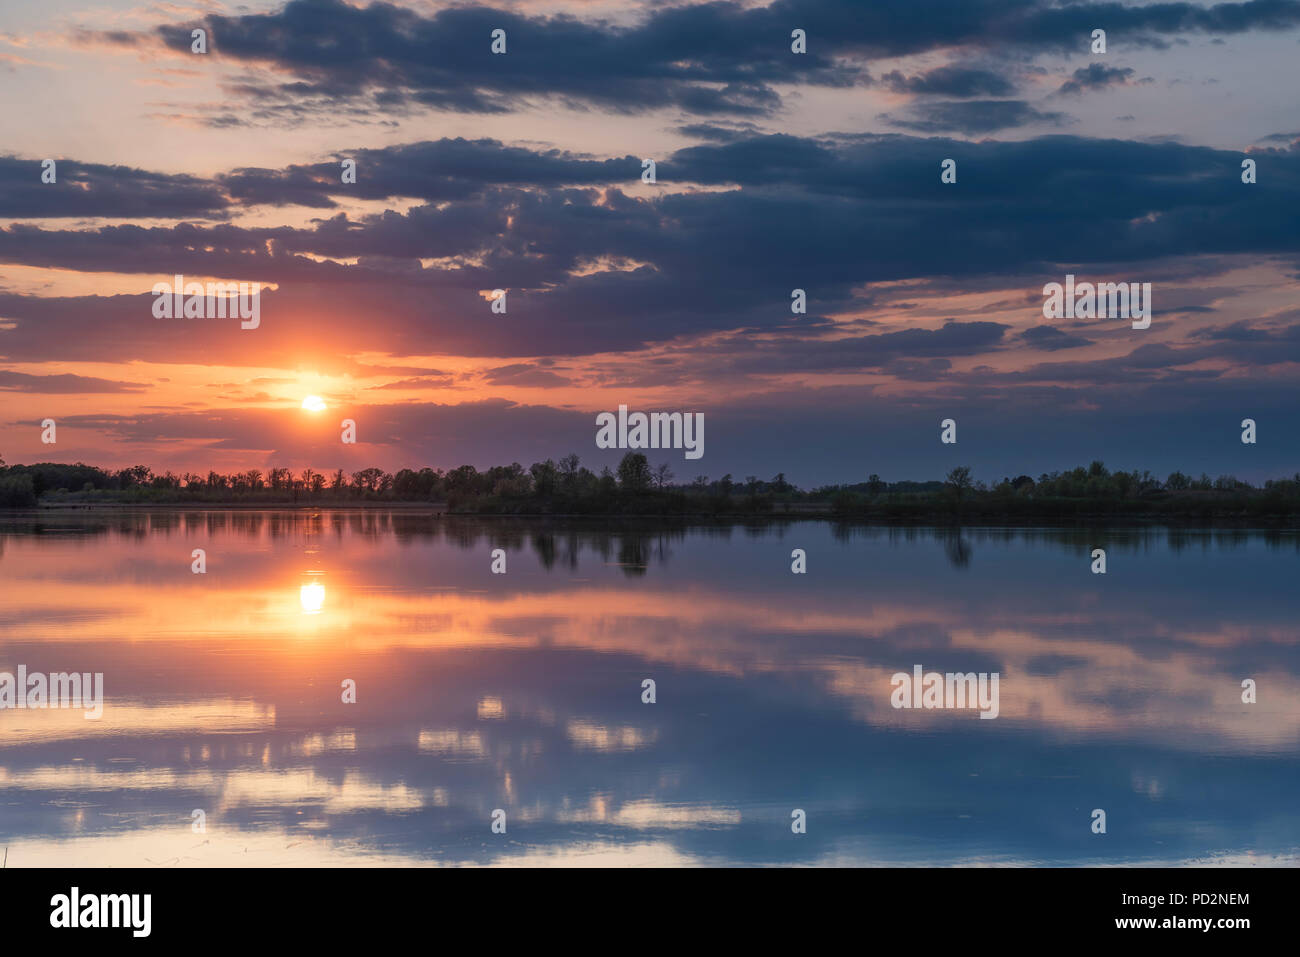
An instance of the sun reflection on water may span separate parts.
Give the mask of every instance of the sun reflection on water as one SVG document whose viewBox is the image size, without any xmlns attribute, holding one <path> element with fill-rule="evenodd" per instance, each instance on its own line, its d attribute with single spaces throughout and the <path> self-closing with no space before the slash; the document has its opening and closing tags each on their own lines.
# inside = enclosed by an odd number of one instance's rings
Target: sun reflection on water
<svg viewBox="0 0 1300 957">
<path fill-rule="evenodd" d="M 326 593 L 324 585 L 316 581 L 301 585 L 300 591 L 300 603 L 305 614 L 320 614 L 325 601 Z"/>
</svg>

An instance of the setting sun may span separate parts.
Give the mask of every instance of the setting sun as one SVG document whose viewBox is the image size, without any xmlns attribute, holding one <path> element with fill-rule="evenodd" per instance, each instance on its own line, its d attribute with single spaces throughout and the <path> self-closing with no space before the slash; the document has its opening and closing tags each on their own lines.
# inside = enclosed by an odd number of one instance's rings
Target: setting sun
<svg viewBox="0 0 1300 957">
<path fill-rule="evenodd" d="M 312 395 L 305 398 L 302 403 L 302 408 L 307 411 L 316 412 L 322 411 L 326 409 L 326 403 L 318 396 Z"/>
</svg>

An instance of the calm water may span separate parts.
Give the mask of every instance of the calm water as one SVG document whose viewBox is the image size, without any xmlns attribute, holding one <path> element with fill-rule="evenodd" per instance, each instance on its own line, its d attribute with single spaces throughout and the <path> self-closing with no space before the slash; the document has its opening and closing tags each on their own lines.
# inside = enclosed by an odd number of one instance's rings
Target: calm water
<svg viewBox="0 0 1300 957">
<path fill-rule="evenodd" d="M 81 710 L 0 710 L 0 838 L 10 865 L 551 864 L 1296 863 L 1300 834 L 1300 655 L 1296 619 L 1300 540 L 1292 532 L 846 528 L 821 523 L 671 530 L 636 524 L 455 520 L 402 512 L 163 512 L 0 515 L 0 671 L 104 673 L 104 717 L 87 721 Z M 1000 673 L 1000 714 L 892 708 L 890 676 L 919 664 L 926 670 Z M 1091 548 L 1107 549 L 1108 575 L 1089 573 Z M 791 549 L 807 551 L 808 574 L 791 574 Z M 1242 679 L 1257 681 L 1258 704 L 1241 703 Z M 191 573 L 192 549 L 207 550 L 207 574 Z M 1091 833 L 1092 809 L 1106 810 L 1107 834 Z M 507 574 L 490 573 L 494 548 L 506 550 Z M 807 812 L 807 834 L 790 832 L 794 808 Z M 507 812 L 506 834 L 489 829 L 496 808 Z M 656 681 L 656 703 L 641 702 L 644 678 Z M 356 704 L 342 702 L 344 679 L 356 681 Z M 206 831 L 193 831 L 193 810 L 204 810 Z"/>
</svg>

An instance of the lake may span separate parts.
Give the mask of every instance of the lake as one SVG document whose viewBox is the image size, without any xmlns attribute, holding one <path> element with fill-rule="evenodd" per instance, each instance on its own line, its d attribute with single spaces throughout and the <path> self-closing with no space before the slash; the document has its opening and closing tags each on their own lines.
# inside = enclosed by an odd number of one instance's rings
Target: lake
<svg viewBox="0 0 1300 957">
<path fill-rule="evenodd" d="M 815 521 L 665 528 L 664 523 L 441 517 L 414 511 L 100 511 L 0 513 L 0 672 L 103 674 L 102 718 L 76 708 L 0 709 L 0 837 L 9 865 L 141 866 L 471 864 L 747 865 L 752 864 L 1293 864 L 1300 843 L 1300 652 L 1296 622 L 1300 537 L 1293 531 L 858 527 Z M 971 708 L 896 708 L 894 675 L 927 672 L 999 675 L 996 719 Z M 1106 574 L 1091 573 L 1093 548 L 1106 550 Z M 793 550 L 803 549 L 807 573 L 792 574 Z M 1258 700 L 1242 701 L 1247 678 Z"/>
</svg>

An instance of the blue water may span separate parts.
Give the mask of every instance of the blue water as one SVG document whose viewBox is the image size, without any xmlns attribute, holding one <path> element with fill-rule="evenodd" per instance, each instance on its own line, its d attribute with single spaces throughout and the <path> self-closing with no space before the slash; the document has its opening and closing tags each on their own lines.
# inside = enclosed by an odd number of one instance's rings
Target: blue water
<svg viewBox="0 0 1300 957">
<path fill-rule="evenodd" d="M 452 519 L 411 512 L 97 512 L 0 514 L 0 671 L 103 673 L 103 717 L 88 721 L 80 709 L 0 710 L 0 838 L 10 865 L 189 866 L 312 864 L 972 864 L 1297 863 L 1300 844 L 1300 655 L 1295 620 L 1300 537 L 1286 531 L 849 528 L 825 522 L 667 529 L 654 523 Z M 971 708 L 895 709 L 890 678 L 917 665 L 928 671 L 999 674 L 997 719 Z M 1092 574 L 1092 548 L 1106 549 L 1107 574 Z M 794 548 L 806 551 L 807 573 L 791 573 Z M 492 574 L 493 549 L 505 551 L 506 573 Z M 193 549 L 205 550 L 206 572 L 193 573 Z M 1256 703 L 1242 702 L 1244 680 L 1255 682 Z M 644 680 L 654 681 L 655 703 L 642 702 Z M 355 682 L 356 703 L 344 702 L 344 681 Z"/>
</svg>

